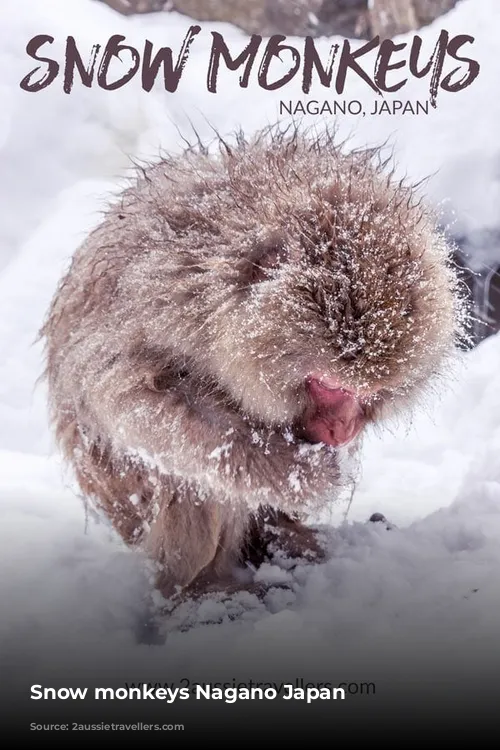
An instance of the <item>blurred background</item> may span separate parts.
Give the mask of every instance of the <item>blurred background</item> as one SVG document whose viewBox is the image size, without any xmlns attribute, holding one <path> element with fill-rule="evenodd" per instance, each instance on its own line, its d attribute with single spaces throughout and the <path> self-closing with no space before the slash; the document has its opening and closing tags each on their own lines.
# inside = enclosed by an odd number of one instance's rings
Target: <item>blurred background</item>
<svg viewBox="0 0 500 750">
<path fill-rule="evenodd" d="M 448 11 L 456 4 L 456 0 L 159 0 L 102 0 L 122 14 L 144 13 L 162 11 L 178 11 L 201 21 L 230 22 L 247 32 L 267 36 L 272 34 L 326 36 L 340 35 L 352 38 L 367 38 L 380 35 L 388 37 L 413 30 L 429 23 L 442 14 Z"/>
</svg>

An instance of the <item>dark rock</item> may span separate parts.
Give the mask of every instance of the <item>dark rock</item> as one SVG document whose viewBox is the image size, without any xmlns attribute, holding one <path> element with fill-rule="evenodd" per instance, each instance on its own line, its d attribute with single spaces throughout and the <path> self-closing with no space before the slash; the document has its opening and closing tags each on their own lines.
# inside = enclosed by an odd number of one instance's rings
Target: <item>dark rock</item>
<svg viewBox="0 0 500 750">
<path fill-rule="evenodd" d="M 119 12 L 126 15 L 167 10 L 174 10 L 199 21 L 227 22 L 235 25 L 250 34 L 260 34 L 266 36 L 279 33 L 291 36 L 329 36 L 336 35 L 353 38 L 369 38 L 379 34 L 386 37 L 420 28 L 454 7 L 458 0 L 373 0 L 370 9 L 368 0 L 230 0 L 133 0 L 101 0 Z"/>
</svg>

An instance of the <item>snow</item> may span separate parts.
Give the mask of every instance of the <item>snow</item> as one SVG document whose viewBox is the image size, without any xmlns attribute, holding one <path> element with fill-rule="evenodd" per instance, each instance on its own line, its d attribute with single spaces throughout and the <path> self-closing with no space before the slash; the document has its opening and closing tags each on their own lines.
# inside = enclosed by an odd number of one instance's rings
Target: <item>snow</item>
<svg viewBox="0 0 500 750">
<path fill-rule="evenodd" d="M 88 515 L 73 482 L 54 451 L 47 423 L 44 388 L 35 384 L 41 372 L 40 347 L 34 341 L 59 277 L 82 238 L 99 221 L 101 210 L 130 165 L 129 156 L 152 158 L 160 148 L 180 149 L 183 143 L 176 127 L 187 133 L 190 118 L 203 137 L 210 136 L 209 122 L 224 133 L 241 124 L 249 131 L 275 118 L 278 96 L 255 87 L 240 91 L 233 74 L 223 75 L 218 95 L 208 94 L 202 86 L 211 29 L 220 29 L 235 45 L 245 37 L 228 25 L 203 24 L 203 40 L 194 46 L 178 93 L 170 96 L 157 88 L 147 95 L 133 82 L 116 93 L 78 87 L 67 97 L 56 84 L 37 95 L 20 91 L 18 83 L 33 66 L 23 51 L 29 38 L 49 28 L 59 46 L 68 34 L 75 34 L 83 50 L 119 32 L 131 40 L 148 38 L 158 45 L 180 44 L 190 22 L 176 14 L 121 18 L 102 3 L 80 0 L 3 0 L 0 10 L 1 47 L 0 184 L 0 548 L 1 656 L 5 664 L 21 666 L 34 677 L 50 667 L 55 650 L 84 671 L 86 663 L 118 666 L 129 681 L 136 672 L 171 668 L 220 670 L 221 652 L 230 664 L 244 663 L 250 653 L 265 655 L 269 669 L 281 660 L 294 675 L 314 672 L 336 645 L 335 664 L 350 665 L 353 680 L 360 671 L 367 675 L 380 647 L 396 662 L 410 644 L 416 664 L 419 654 L 454 654 L 459 647 L 475 657 L 496 648 L 500 617 L 500 395 L 496 384 L 500 367 L 500 336 L 490 338 L 466 356 L 437 403 L 429 402 L 411 425 L 368 436 L 362 455 L 363 474 L 349 507 L 344 503 L 322 519 L 331 556 L 323 564 L 263 568 L 258 575 L 271 582 L 293 581 L 293 592 L 275 588 L 262 604 L 246 592 L 226 603 L 215 600 L 186 609 L 170 622 L 167 644 L 147 647 L 136 643 L 136 621 L 143 611 L 146 569 L 138 555 L 124 549 L 103 520 Z M 500 75 L 496 36 L 500 14 L 497 0 L 463 0 L 445 19 L 449 33 L 471 33 L 483 69 L 473 87 L 457 95 L 441 93 L 437 110 L 426 117 L 343 118 L 339 135 L 351 132 L 355 145 L 392 139 L 399 164 L 415 179 L 432 174 L 428 187 L 430 198 L 455 213 L 457 226 L 468 231 L 498 225 L 500 99 L 492 95 Z M 420 33 L 429 44 L 444 25 L 440 19 Z M 373 512 L 382 512 L 395 527 L 365 523 Z M 367 96 L 362 84 L 352 79 L 348 95 L 353 99 Z M 421 85 L 408 84 L 408 96 L 423 96 Z M 285 98 L 300 98 L 292 83 Z M 325 98 L 325 91 L 312 90 L 311 97 Z M 299 658 L 309 652 L 306 666 Z"/>
</svg>

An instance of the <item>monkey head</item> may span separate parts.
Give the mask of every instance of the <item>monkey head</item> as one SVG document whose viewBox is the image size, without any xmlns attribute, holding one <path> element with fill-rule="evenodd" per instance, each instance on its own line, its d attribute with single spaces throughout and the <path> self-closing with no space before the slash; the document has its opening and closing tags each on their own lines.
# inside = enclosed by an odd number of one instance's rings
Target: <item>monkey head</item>
<svg viewBox="0 0 500 750">
<path fill-rule="evenodd" d="M 415 190 L 388 176 L 377 150 L 344 152 L 333 144 L 329 133 L 311 140 L 295 131 L 289 136 L 271 131 L 270 135 L 223 149 L 219 159 L 202 154 L 193 155 L 190 167 L 179 172 L 175 204 L 163 209 L 177 234 L 183 232 L 177 260 L 179 267 L 173 291 L 199 314 L 178 319 L 177 347 L 199 370 L 221 385 L 240 411 L 263 424 L 289 427 L 305 440 L 337 446 L 351 442 L 366 424 L 405 409 L 445 370 L 463 331 L 464 307 L 446 239 L 437 228 L 433 216 L 421 204 Z"/>
</svg>

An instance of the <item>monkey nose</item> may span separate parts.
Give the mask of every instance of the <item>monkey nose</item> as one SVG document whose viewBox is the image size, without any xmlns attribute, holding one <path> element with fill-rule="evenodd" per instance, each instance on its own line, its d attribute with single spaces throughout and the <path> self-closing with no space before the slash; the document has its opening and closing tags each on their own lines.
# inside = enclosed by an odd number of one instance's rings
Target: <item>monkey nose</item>
<svg viewBox="0 0 500 750">
<path fill-rule="evenodd" d="M 352 392 L 341 387 L 336 379 L 329 377 L 322 377 L 312 376 L 307 379 L 306 387 L 312 403 L 304 415 L 304 425 L 306 435 L 315 442 L 323 442 L 336 448 L 350 443 L 360 431 L 364 423 L 364 413 L 360 399 Z"/>
<path fill-rule="evenodd" d="M 313 374 L 307 377 L 307 382 L 310 386 L 313 383 L 320 386 L 326 390 L 337 390 L 341 389 L 341 385 L 339 381 L 332 377 L 324 375 L 317 375 Z"/>
<path fill-rule="evenodd" d="M 318 376 L 313 375 L 308 378 L 306 382 L 306 388 L 313 401 L 320 406 L 335 407 L 342 411 L 344 406 L 358 401 L 356 395 L 349 390 L 345 388 L 335 379 L 330 377 Z"/>
</svg>

